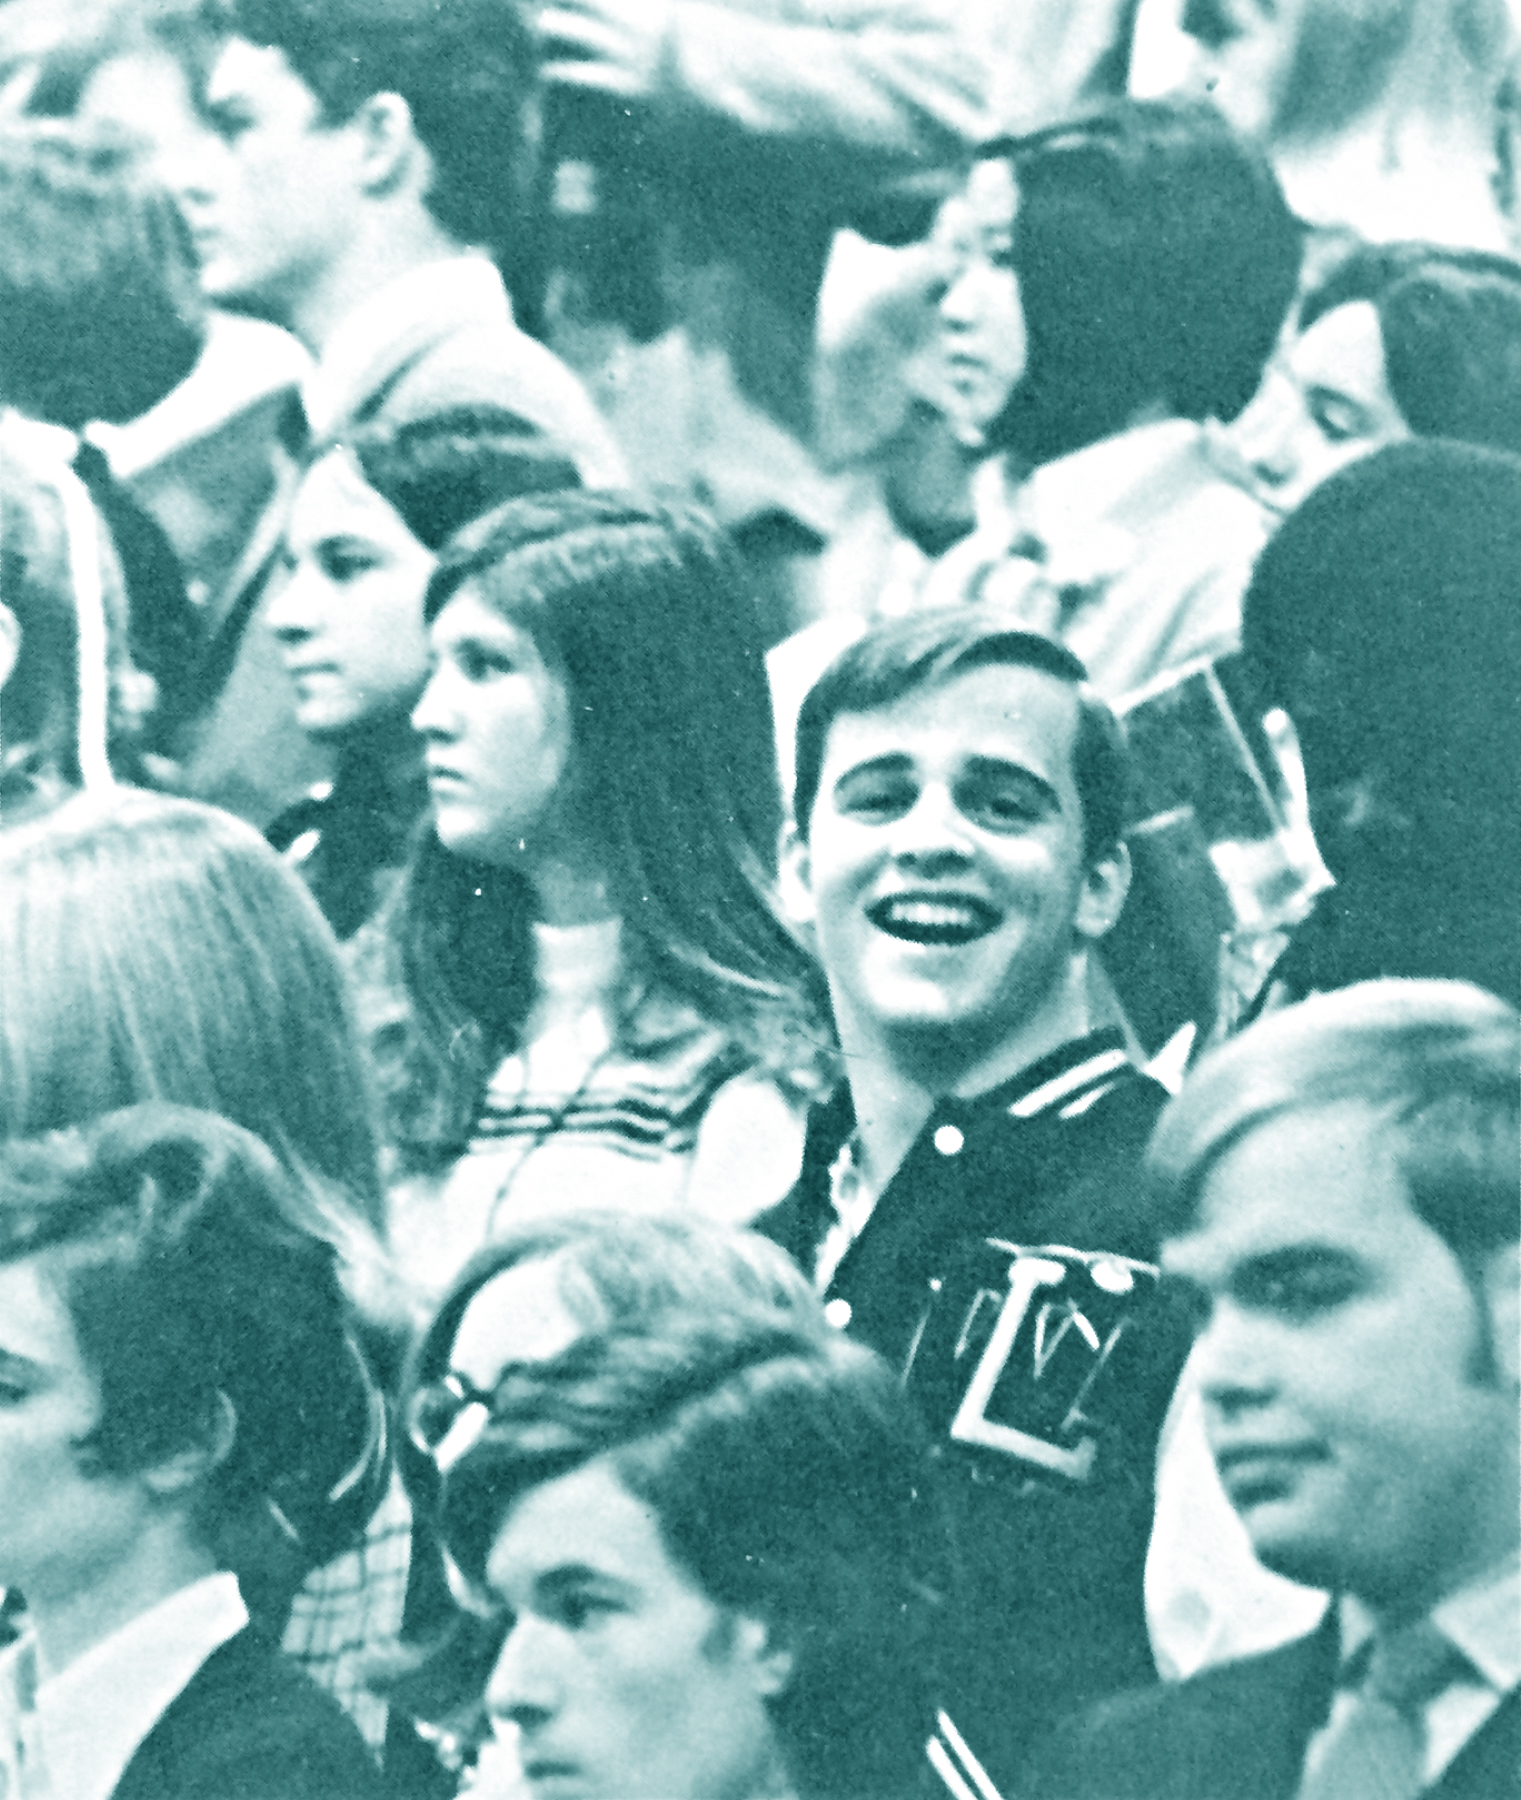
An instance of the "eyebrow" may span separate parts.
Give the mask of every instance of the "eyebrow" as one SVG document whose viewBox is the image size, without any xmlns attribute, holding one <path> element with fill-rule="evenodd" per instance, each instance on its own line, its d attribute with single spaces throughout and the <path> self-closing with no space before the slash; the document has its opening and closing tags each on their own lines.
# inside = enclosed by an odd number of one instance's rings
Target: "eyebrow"
<svg viewBox="0 0 1521 1800">
<path fill-rule="evenodd" d="M 1027 765 L 1000 757 L 973 755 L 966 759 L 963 774 L 979 779 L 1005 779 L 1013 777 L 1038 789 L 1055 808 L 1061 808 L 1061 795 L 1053 784 Z M 854 778 L 865 775 L 910 772 L 916 763 L 914 757 L 907 751 L 886 752 L 853 765 L 842 771 L 833 784 L 833 792 Z"/>
</svg>

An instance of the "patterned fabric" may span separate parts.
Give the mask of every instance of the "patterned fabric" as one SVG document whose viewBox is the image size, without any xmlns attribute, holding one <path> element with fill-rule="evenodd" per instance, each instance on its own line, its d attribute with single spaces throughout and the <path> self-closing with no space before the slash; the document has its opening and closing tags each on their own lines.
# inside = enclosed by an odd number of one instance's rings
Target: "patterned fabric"
<svg viewBox="0 0 1521 1800">
<path fill-rule="evenodd" d="M 385 1702 L 370 1692 L 365 1679 L 377 1652 L 394 1646 L 401 1630 L 409 1566 L 412 1515 L 399 1479 L 395 1475 L 360 1544 L 312 1573 L 296 1596 L 281 1646 L 309 1675 L 334 1694 L 354 1720 L 371 1749 L 378 1755 L 385 1743 L 388 1710 Z"/>
</svg>

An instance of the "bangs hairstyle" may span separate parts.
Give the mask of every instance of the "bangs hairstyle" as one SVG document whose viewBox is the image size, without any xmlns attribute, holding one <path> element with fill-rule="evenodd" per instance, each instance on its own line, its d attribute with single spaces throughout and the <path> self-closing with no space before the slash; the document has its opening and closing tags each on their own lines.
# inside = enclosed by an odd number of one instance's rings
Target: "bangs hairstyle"
<svg viewBox="0 0 1521 1800">
<path fill-rule="evenodd" d="M 251 828 L 228 815 L 194 802 L 121 792 L 70 800 L 49 819 L 0 836 L 0 1136 L 26 1136 L 80 1124 L 106 1110 L 158 1099 L 221 1114 L 260 1137 L 295 1176 L 308 1230 L 337 1250 L 351 1291 L 372 1317 L 391 1319 L 400 1307 L 381 1237 L 384 1213 L 372 1112 L 335 942 L 304 885 Z"/>
<path fill-rule="evenodd" d="M 884 710 L 903 698 L 981 668 L 1004 665 L 1039 670 L 1071 686 L 1079 706 L 1079 723 L 1073 754 L 1073 773 L 1082 808 L 1084 858 L 1088 866 L 1115 851 L 1121 839 L 1128 796 L 1128 760 L 1122 727 L 1109 705 L 1090 687 L 1084 663 L 1058 642 L 981 608 L 933 609 L 879 625 L 844 650 L 808 692 L 799 713 L 796 737 L 794 815 L 799 835 L 806 841 L 817 796 L 830 728 L 838 717 Z"/>
<path fill-rule="evenodd" d="M 1028 342 L 1027 369 L 989 433 L 989 443 L 1040 464 L 1127 428 L 1139 410 L 1161 402 L 1177 417 L 1232 419 L 1255 393 L 1297 288 L 1302 238 L 1270 166 L 1208 103 L 1131 99 L 1027 136 L 994 140 L 978 156 L 1009 162 L 1019 191 L 1012 252 Z"/>
<path fill-rule="evenodd" d="M 412 1349 L 403 1383 L 404 1409 L 417 1390 L 448 1375 L 459 1325 L 475 1299 L 499 1274 L 539 1262 L 569 1316 L 586 1333 L 639 1329 L 667 1317 L 700 1317 L 735 1307 L 773 1306 L 821 1332 L 826 1329 L 816 1294 L 794 1262 L 778 1246 L 757 1234 L 686 1213 L 638 1214 L 590 1210 L 531 1220 L 515 1227 L 469 1260 Z M 402 1445 L 400 1465 L 415 1507 L 430 1512 L 437 1499 L 437 1471 L 409 1444 Z"/>
<path fill-rule="evenodd" d="M 820 1037 L 815 965 L 780 920 L 772 899 L 781 812 L 770 696 L 743 566 L 719 527 L 704 514 L 615 493 L 564 493 L 513 501 L 461 530 L 441 558 L 424 602 L 430 624 L 465 585 L 488 607 L 532 636 L 548 670 L 566 686 L 573 729 L 573 765 L 589 833 L 603 857 L 629 967 L 688 999 L 708 1020 L 729 1027 L 745 1048 L 778 1071 L 809 1063 Z M 455 1152 L 467 1141 L 490 1070 L 514 1045 L 535 994 L 530 889 L 518 872 L 454 857 L 429 832 L 414 859 L 393 914 L 412 1017 L 393 1114 L 400 1138 Z"/>
<path fill-rule="evenodd" d="M 0 1149 L 0 1263 L 31 1257 L 68 1312 L 82 1355 L 100 1390 L 100 1419 L 79 1446 L 83 1468 L 122 1476 L 152 1468 L 189 1449 L 210 1453 L 194 1511 L 201 1537 L 213 1551 L 247 1539 L 247 1525 L 273 1516 L 312 1567 L 329 1559 L 359 1534 L 385 1479 L 383 1404 L 352 1336 L 331 1246 L 307 1230 L 302 1199 L 266 1146 L 235 1124 L 202 1112 L 153 1103 L 109 1114 L 86 1128 Z"/>
<path fill-rule="evenodd" d="M 797 1792 L 807 1800 L 858 1800 L 911 1789 L 935 1721 L 926 1641 L 936 1598 L 944 1593 L 943 1534 L 929 1494 L 929 1459 L 896 1377 L 873 1353 L 837 1334 L 806 1331 L 784 1313 L 760 1309 L 711 1320 L 667 1320 L 648 1332 L 581 1340 L 552 1361 L 510 1367 L 498 1385 L 489 1426 L 444 1482 L 443 1540 L 468 1581 L 481 1586 L 494 1539 L 514 1503 L 529 1490 L 604 1456 L 625 1491 L 654 1510 L 668 1554 L 711 1603 L 766 1622 L 795 1660 L 785 1692 L 769 1703 Z"/>
<path fill-rule="evenodd" d="M 76 430 L 93 421 L 124 423 L 146 412 L 191 372 L 204 342 L 204 314 L 191 244 L 173 200 L 150 177 L 128 141 L 113 133 L 50 120 L 17 120 L 0 128 L 0 389 L 7 402 L 30 416 Z"/>
<path fill-rule="evenodd" d="M 527 8 L 497 0 L 208 0 L 207 14 L 224 33 L 281 50 L 292 70 L 317 98 L 324 123 L 343 124 L 376 94 L 394 93 L 407 102 L 415 135 L 428 152 L 434 177 L 425 202 L 435 221 L 458 242 L 505 254 L 528 195 L 531 176 L 530 138 L 538 56 Z"/>
<path fill-rule="evenodd" d="M 1163 1113 L 1146 1156 L 1146 1180 L 1162 1233 L 1176 1237 L 1194 1226 L 1203 1183 L 1221 1158 L 1254 1129 L 1276 1118 L 1349 1101 L 1365 1102 L 1385 1116 L 1395 1159 L 1417 1214 L 1444 1239 L 1473 1281 L 1486 1253 L 1521 1236 L 1521 1014 L 1485 991 L 1463 982 L 1386 979 L 1322 994 L 1266 1017 L 1204 1059 Z"/>
<path fill-rule="evenodd" d="M 1360 247 L 1339 264 L 1302 305 L 1299 326 L 1301 334 L 1335 309 L 1360 302 L 1372 303 L 1377 314 L 1388 387 L 1402 418 L 1414 434 L 1521 452 L 1521 263 L 1503 255 L 1408 242 Z"/>
</svg>

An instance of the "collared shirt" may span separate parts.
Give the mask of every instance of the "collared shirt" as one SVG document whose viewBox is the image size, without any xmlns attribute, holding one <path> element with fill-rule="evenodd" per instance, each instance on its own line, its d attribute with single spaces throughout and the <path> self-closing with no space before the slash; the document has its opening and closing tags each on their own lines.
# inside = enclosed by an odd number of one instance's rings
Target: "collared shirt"
<svg viewBox="0 0 1521 1800">
<path fill-rule="evenodd" d="M 1010 606 L 1035 628 L 1057 636 L 1084 661 L 1098 690 L 1114 702 L 1192 661 L 1225 655 L 1239 646 L 1241 599 L 1271 524 L 1266 510 L 1217 468 L 1206 428 L 1191 420 L 1171 419 L 1116 434 L 1040 466 L 1020 484 L 1010 485 L 1000 459 L 980 473 L 974 488 L 979 528 L 943 558 L 926 587 L 926 604 L 976 598 Z"/>
<path fill-rule="evenodd" d="M 330 438 L 373 407 L 376 397 L 458 333 L 482 332 L 499 341 L 498 368 L 458 372 L 443 392 L 422 392 L 408 404 L 407 416 L 416 417 L 445 405 L 488 400 L 511 408 L 569 451 L 588 486 L 617 486 L 625 480 L 624 464 L 607 429 L 576 377 L 545 347 L 516 327 L 509 298 L 496 267 L 482 254 L 468 253 L 432 262 L 406 272 L 355 306 L 330 334 L 301 394 L 314 441 Z M 510 362 L 510 382 L 501 378 Z"/>
<path fill-rule="evenodd" d="M 1455 1676 L 1423 1706 L 1423 1785 L 1432 1786 L 1514 1689 L 1521 1685 L 1521 1554 L 1512 1557 L 1439 1603 L 1430 1614 L 1430 1622 L 1460 1653 L 1464 1663 L 1455 1665 Z M 1354 1597 L 1342 1596 L 1339 1607 L 1344 1666 L 1358 1656 L 1375 1632 L 1374 1620 Z M 1355 1688 L 1345 1688 L 1337 1693 L 1325 1728 L 1312 1739 L 1306 1752 L 1306 1770 L 1312 1772 L 1325 1742 L 1357 1699 Z"/>
<path fill-rule="evenodd" d="M 10 1778 L 15 1791 L 28 1792 L 20 1785 L 16 1746 L 19 1737 L 42 1758 L 53 1800 L 108 1800 L 140 1745 L 207 1658 L 249 1624 L 235 1575 L 221 1571 L 184 1587 L 89 1649 L 56 1675 L 45 1676 L 39 1668 L 36 1639 L 27 1635 L 0 1657 L 0 1727 L 0 1774 Z"/>
</svg>

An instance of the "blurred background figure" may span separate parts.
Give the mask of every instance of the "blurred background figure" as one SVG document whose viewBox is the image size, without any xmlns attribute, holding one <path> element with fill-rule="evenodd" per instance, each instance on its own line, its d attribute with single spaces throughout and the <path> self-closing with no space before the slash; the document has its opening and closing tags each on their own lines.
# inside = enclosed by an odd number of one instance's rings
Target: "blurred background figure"
<svg viewBox="0 0 1521 1800">
<path fill-rule="evenodd" d="M 945 186 L 939 175 L 985 132 L 987 67 L 978 30 L 944 0 L 876 0 L 826 8 L 810 0 L 742 0 L 737 4 L 640 4 L 635 0 L 572 0 L 538 9 L 546 95 L 545 179 L 551 218 L 545 315 L 551 343 L 584 374 L 613 423 L 638 481 L 706 505 L 734 532 L 753 574 L 766 644 L 807 622 L 818 608 L 817 557 L 843 521 L 845 494 L 820 466 L 813 397 L 817 307 L 833 238 L 846 225 L 899 244 L 921 235 Z"/>
<path fill-rule="evenodd" d="M 1225 434 L 1265 503 L 1282 512 L 1291 511 L 1318 482 L 1357 456 L 1408 437 L 1437 437 L 1521 452 L 1521 263 L 1485 252 L 1452 250 L 1426 243 L 1399 243 L 1355 249 L 1308 294 L 1298 310 L 1295 333 L 1272 364 L 1256 397 Z"/>
<path fill-rule="evenodd" d="M 1176 81 L 1204 86 L 1231 121 L 1269 154 L 1296 214 L 1317 228 L 1379 242 L 1415 238 L 1502 251 L 1517 241 L 1500 151 L 1502 91 L 1516 47 L 1516 23 L 1504 0 L 1267 0 L 1144 0 L 1132 77 L 1133 92 L 1152 93 Z"/>
<path fill-rule="evenodd" d="M 395 425 L 372 424 L 330 449 L 309 467 L 296 494 L 285 539 L 290 575 L 273 596 L 266 615 L 293 684 L 297 722 L 334 760 L 334 778 L 274 820 L 266 836 L 298 866 L 340 939 L 347 939 L 377 910 L 403 864 L 428 796 L 420 741 L 409 720 L 428 674 L 428 647 L 422 600 L 439 552 L 455 529 L 516 495 L 577 487 L 575 464 L 521 417 L 500 407 L 462 406 Z"/>
<path fill-rule="evenodd" d="M 511 1218 L 548 1207 L 675 1200 L 745 1218 L 786 1190 L 801 1152 L 800 1105 L 824 1053 L 810 997 L 813 964 L 780 922 L 770 900 L 780 813 L 765 675 L 746 632 L 739 562 L 711 520 L 621 494 L 568 494 L 511 502 L 455 536 L 426 598 L 434 671 L 412 717 L 425 742 L 433 818 L 390 908 L 354 945 L 369 1039 L 383 1080 L 390 1138 L 409 1181 L 396 1191 L 391 1229 L 409 1272 L 435 1293 Z"/>
<path fill-rule="evenodd" d="M 1284 707 L 1297 731 L 1316 842 L 1336 882 L 1294 936 L 1263 993 L 1266 1000 L 1291 998 L 1377 976 L 1443 976 L 1473 981 L 1511 1000 L 1521 997 L 1521 936 L 1515 929 L 1513 875 L 1521 855 L 1517 818 L 1521 635 L 1514 595 L 1521 554 L 1521 458 L 1439 441 L 1390 445 L 1323 482 L 1282 526 L 1258 564 L 1245 604 L 1245 646 L 1270 702 Z"/>
<path fill-rule="evenodd" d="M 0 830 L 27 824 L 83 788 L 103 789 L 141 774 L 141 729 L 152 702 L 153 686 L 133 668 L 128 654 L 126 597 L 119 564 L 97 514 L 55 435 L 13 418 L 0 425 Z"/>
<path fill-rule="evenodd" d="M 979 488 L 979 529 L 947 557 L 926 590 L 927 601 L 998 599 L 1079 654 L 1100 692 L 1114 700 L 1191 660 L 1230 651 L 1238 641 L 1240 595 L 1267 530 L 1264 515 L 1226 482 L 1211 459 L 1201 420 L 1235 417 L 1254 393 L 1294 293 L 1299 264 L 1298 235 L 1269 169 L 1210 108 L 1192 104 L 1123 102 L 1085 119 L 989 147 L 973 171 L 967 197 L 979 225 L 979 262 L 941 304 L 951 356 L 962 341 L 968 380 L 975 376 L 980 335 L 1023 336 L 1023 368 L 987 438 L 1004 460 Z"/>
<path fill-rule="evenodd" d="M 80 553 L 87 562 L 109 555 L 124 585 L 127 650 L 154 684 L 152 708 L 141 722 L 145 747 L 168 758 L 192 709 L 200 669 L 201 629 L 172 546 L 158 522 L 114 479 L 103 455 L 85 436 L 93 422 L 122 423 L 160 401 L 194 367 L 205 328 L 191 253 L 172 200 L 151 180 L 122 139 L 50 122 L 11 122 L 0 134 L 0 403 L 57 432 L 51 453 L 44 432 L 16 433 L 36 445 L 36 454 L 69 468 L 89 491 L 109 550 Z"/>
<path fill-rule="evenodd" d="M 277 549 L 300 432 L 295 390 L 310 360 L 290 334 L 264 321 L 195 300 L 201 342 L 189 372 L 139 399 L 135 414 L 93 406 L 86 435 L 95 486 L 105 469 L 168 538 L 196 625 L 188 708 L 170 747 L 189 786 L 260 818 L 323 773 L 323 762 L 295 730 L 272 653 L 243 681 L 232 708 L 254 750 L 234 779 L 221 761 L 209 717 L 236 666 L 248 611 Z M 7 111 L 34 120 L 70 121 L 92 141 L 101 133 L 137 152 L 139 184 L 175 191 L 184 171 L 216 151 L 197 109 L 214 38 L 202 0 L 10 0 L 0 11 L 0 91 Z M 166 275 L 196 266 L 188 235 L 138 232 L 135 242 L 118 223 L 113 240 L 131 245 L 138 260 L 132 271 L 110 268 L 98 317 L 110 321 L 163 289 Z M 51 365 L 81 365 L 77 346 L 95 343 L 95 325 L 76 341 L 65 327 L 69 308 L 56 306 L 35 328 L 47 330 Z M 34 219 L 24 243 L 71 234 L 57 209 L 38 217 L 48 193 L 22 189 Z M 143 351 L 129 342 L 104 361 L 142 378 Z M 52 248 L 39 259 L 57 285 L 63 271 Z M 119 380 L 90 357 L 96 383 Z M 163 324 L 144 334 L 145 345 L 162 341 Z M 141 266 L 149 249 L 163 266 Z"/>
<path fill-rule="evenodd" d="M 7 1367 L 4 1525 L 0 1525 L 0 1579 L 26 1592 L 28 1631 L 0 1663 L 0 1768 L 16 1793 L 182 1796 L 228 1791 L 366 1800 L 379 1793 L 377 1773 L 353 1724 L 253 1629 L 240 1585 L 243 1554 L 275 1525 L 322 1558 L 357 1534 L 386 1470 L 384 1407 L 353 1336 L 331 1244 L 311 1232 L 291 1175 L 257 1139 L 223 1118 L 154 1103 L 0 1152 L 0 1331 Z"/>
<path fill-rule="evenodd" d="M 104 1110 L 156 1099 L 220 1114 L 262 1138 L 290 1173 L 304 1232 L 331 1247 L 366 1350 L 383 1378 L 394 1379 L 411 1311 L 387 1253 L 372 1108 L 334 941 L 301 883 L 251 829 L 228 816 L 188 801 L 130 793 L 77 799 L 39 823 L 0 837 L 0 1137 L 21 1137 L 84 1124 Z M 363 1687 L 362 1664 L 399 1629 L 406 1568 L 406 1510 L 395 1500 L 379 1508 L 363 1549 L 339 1558 L 307 1597 L 296 1593 L 320 1556 L 273 1528 L 248 1553 L 245 1594 L 260 1623 L 354 1708 L 373 1745 L 384 1740 L 385 1711 Z"/>
</svg>

